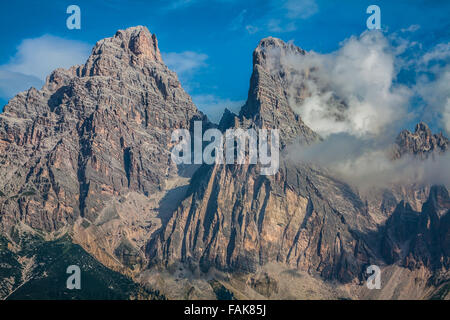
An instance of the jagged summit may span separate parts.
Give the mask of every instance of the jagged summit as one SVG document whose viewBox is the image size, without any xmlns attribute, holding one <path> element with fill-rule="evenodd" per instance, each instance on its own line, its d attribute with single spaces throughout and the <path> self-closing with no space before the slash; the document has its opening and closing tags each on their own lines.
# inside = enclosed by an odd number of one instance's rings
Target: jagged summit
<svg viewBox="0 0 450 320">
<path fill-rule="evenodd" d="M 396 139 L 396 144 L 395 157 L 398 158 L 405 154 L 416 155 L 422 157 L 426 157 L 430 154 L 435 153 L 442 153 L 448 151 L 449 140 L 444 136 L 442 132 L 438 134 L 433 134 L 428 125 L 424 122 L 420 122 L 415 127 L 414 134 L 408 130 L 403 130 Z"/>
<path fill-rule="evenodd" d="M 278 38 L 268 37 L 261 40 L 256 48 L 253 53 L 253 62 L 254 66 L 258 64 L 260 65 L 264 65 L 268 56 L 269 55 L 277 60 L 278 64 L 281 57 L 290 54 L 297 55 L 303 55 L 307 53 L 302 49 L 290 42 L 285 42 Z"/>
<path fill-rule="evenodd" d="M 60 104 L 64 95 L 68 96 L 83 90 L 80 94 L 89 96 L 90 91 L 86 86 L 94 87 L 98 86 L 105 87 L 102 91 L 94 94 L 101 94 L 102 99 L 111 100 L 116 94 L 105 94 L 114 86 L 118 85 L 114 92 L 122 99 L 130 92 L 137 93 L 137 88 L 142 89 L 142 97 L 134 97 L 145 104 L 149 100 L 155 100 L 155 94 L 165 100 L 175 103 L 174 108 L 182 110 L 184 105 L 189 104 L 188 109 L 193 111 L 191 97 L 183 90 L 175 72 L 171 71 L 163 62 L 156 37 L 143 25 L 122 30 L 118 30 L 113 37 L 106 38 L 98 41 L 92 50 L 91 54 L 84 64 L 71 67 L 67 70 L 60 68 L 52 72 L 47 78 L 42 90 L 33 89 L 20 93 L 10 101 L 4 109 L 4 113 L 25 118 L 33 118 L 35 114 L 44 114 L 48 108 L 56 108 L 55 104 Z M 85 110 L 96 105 L 95 99 L 86 99 L 84 102 Z M 128 104 L 125 100 L 121 105 L 125 109 Z M 45 103 L 47 99 L 51 99 L 49 103 Z M 27 103 L 30 99 L 35 103 Z M 119 80 L 120 83 L 112 83 Z"/>
<path fill-rule="evenodd" d="M 136 27 L 132 27 L 125 30 L 120 30 L 116 32 L 115 38 L 119 38 L 122 42 L 123 47 L 127 48 L 133 53 L 137 56 L 144 56 L 151 59 L 155 61 L 162 62 L 160 51 L 158 46 L 158 42 L 155 34 L 151 34 L 147 28 L 143 26 L 138 26 Z"/>
<path fill-rule="evenodd" d="M 253 72 L 250 81 L 250 85 L 247 102 L 242 108 L 239 115 L 242 123 L 248 119 L 257 126 L 269 128 L 278 128 L 280 131 L 280 142 L 283 147 L 296 138 L 303 142 L 310 143 L 318 139 L 318 135 L 305 125 L 299 115 L 295 113 L 289 104 L 290 97 L 287 90 L 291 69 L 284 64 L 284 57 L 288 55 L 304 55 L 305 51 L 291 43 L 287 43 L 277 38 L 270 37 L 262 40 L 254 51 L 253 56 Z"/>
<path fill-rule="evenodd" d="M 139 57 L 145 57 L 155 61 L 162 62 L 160 51 L 158 46 L 158 42 L 155 34 L 151 34 L 147 27 L 143 26 L 135 26 L 122 30 L 118 30 L 113 37 L 103 39 L 97 42 L 93 50 L 93 53 L 103 53 L 107 50 L 112 48 L 117 47 L 129 54 L 133 54 Z"/>
<path fill-rule="evenodd" d="M 137 26 L 128 28 L 124 30 L 118 30 L 113 37 L 106 38 L 98 41 L 93 48 L 90 55 L 87 60 L 83 65 L 71 67 L 67 70 L 59 68 L 52 72 L 47 78 L 44 89 L 54 90 L 60 87 L 62 81 L 72 77 L 109 76 L 125 80 L 130 74 L 130 68 L 146 74 L 156 73 L 151 69 L 159 69 L 157 73 L 167 73 L 168 68 L 163 62 L 155 34 L 151 34 L 147 27 L 143 26 Z M 173 84 L 180 87 L 176 74 L 172 72 Z"/>
<path fill-rule="evenodd" d="M 238 116 L 227 108 L 225 108 L 225 109 L 222 116 L 218 126 L 220 130 L 224 131 L 229 128 L 234 127 L 238 124 L 237 123 L 239 120 Z"/>
<path fill-rule="evenodd" d="M 429 127 L 425 122 L 422 121 L 417 124 L 416 123 L 415 129 L 415 133 L 422 132 L 426 133 L 426 135 L 431 135 L 431 131 Z"/>
<path fill-rule="evenodd" d="M 97 42 L 92 52 L 85 65 L 76 71 L 78 76 L 92 76 L 96 75 L 107 76 L 117 76 L 117 70 L 122 72 L 131 66 L 132 67 L 146 69 L 155 65 L 163 68 L 167 68 L 163 62 L 156 37 L 153 33 L 153 36 L 146 27 L 140 26 L 130 28 L 123 30 L 118 30 L 113 37 L 103 39 Z"/>
</svg>

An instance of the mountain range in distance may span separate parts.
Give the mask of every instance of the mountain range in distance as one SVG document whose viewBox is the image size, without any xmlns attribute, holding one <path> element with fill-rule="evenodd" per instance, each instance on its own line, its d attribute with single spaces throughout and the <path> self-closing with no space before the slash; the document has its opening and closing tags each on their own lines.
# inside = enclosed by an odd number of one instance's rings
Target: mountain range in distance
<svg viewBox="0 0 450 320">
<path fill-rule="evenodd" d="M 319 161 L 308 161 L 295 155 L 299 146 L 306 149 L 321 145 L 325 138 L 306 124 L 296 109 L 311 95 L 305 83 L 319 83 L 321 74 L 314 68 L 300 71 L 285 62 L 310 54 L 296 46 L 271 37 L 263 39 L 253 53 L 253 68 L 247 100 L 237 115 L 226 109 L 219 124 L 212 123 L 194 104 L 181 85 L 176 74 L 163 63 L 156 36 L 145 27 L 140 26 L 117 31 L 113 37 L 98 41 L 85 64 L 52 71 L 41 90 L 32 88 L 11 98 L 0 117 L 0 297 L 7 299 L 363 299 L 448 299 L 450 284 L 450 201 L 447 185 L 428 179 L 404 179 L 362 188 Z M 261 164 L 176 165 L 171 159 L 172 132 L 176 129 L 194 130 L 194 123 L 199 121 L 204 129 L 278 129 L 280 137 L 280 169 L 273 175 L 260 175 Z M 402 130 L 386 152 L 389 163 L 421 168 L 437 163 L 443 177 L 448 167 L 448 139 L 441 133 L 435 134 L 421 121 L 413 131 Z M 81 290 L 68 290 L 66 268 L 71 265 L 79 265 L 83 277 Z M 372 290 L 367 287 L 367 267 L 377 265 L 381 272 L 381 288 Z M 344 112 L 348 105 L 343 97 L 330 97 L 330 106 Z"/>
</svg>

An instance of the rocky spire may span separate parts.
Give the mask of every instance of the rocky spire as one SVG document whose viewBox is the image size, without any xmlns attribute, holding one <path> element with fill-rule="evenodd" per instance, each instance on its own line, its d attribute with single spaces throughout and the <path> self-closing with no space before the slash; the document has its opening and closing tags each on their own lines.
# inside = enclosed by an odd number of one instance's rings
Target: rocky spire
<svg viewBox="0 0 450 320">
<path fill-rule="evenodd" d="M 416 125 L 414 133 L 413 133 L 408 130 L 403 130 L 396 139 L 395 158 L 398 158 L 405 154 L 409 154 L 422 157 L 426 157 L 430 154 L 437 153 L 442 153 L 447 151 L 449 143 L 448 139 L 444 136 L 442 132 L 438 134 L 433 134 L 428 125 L 425 122 L 421 122 Z"/>
<path fill-rule="evenodd" d="M 262 39 L 257 47 L 254 51 L 253 56 L 253 66 L 257 65 L 264 66 L 267 70 L 271 67 L 267 66 L 268 60 L 273 60 L 270 62 L 280 65 L 282 58 L 288 55 L 305 55 L 306 53 L 304 50 L 296 46 L 292 43 L 287 43 L 280 39 L 272 37 L 268 37 L 263 39 Z"/>
<path fill-rule="evenodd" d="M 155 34 L 152 35 L 146 27 L 141 26 L 137 26 L 124 30 L 118 30 L 114 38 L 118 38 L 122 40 L 122 44 L 124 48 L 128 48 L 132 53 L 139 57 L 142 56 L 150 59 L 155 61 L 162 62 L 160 51 L 158 47 L 158 42 Z"/>
<path fill-rule="evenodd" d="M 258 46 L 253 53 L 253 72 L 251 78 L 247 102 L 240 111 L 240 115 L 241 120 L 249 119 L 258 126 L 269 128 L 278 128 L 280 131 L 280 140 L 283 147 L 293 140 L 298 139 L 306 143 L 310 143 L 318 139 L 318 135 L 305 125 L 299 116 L 292 109 L 289 104 L 289 99 L 287 89 L 287 75 L 289 71 L 283 63 L 283 57 L 290 55 L 304 55 L 305 51 L 290 43 L 286 43 L 279 39 L 270 37 L 261 40 Z"/>
<path fill-rule="evenodd" d="M 152 35 L 146 27 L 138 26 L 122 30 L 118 30 L 113 37 L 103 39 L 97 42 L 88 60 L 84 66 L 79 69 L 78 75 L 83 76 L 91 76 L 95 75 L 112 76 L 116 75 L 118 69 L 121 73 L 129 66 L 143 67 L 147 65 L 154 64 L 164 65 L 158 45 L 158 42 L 155 35 Z"/>
</svg>

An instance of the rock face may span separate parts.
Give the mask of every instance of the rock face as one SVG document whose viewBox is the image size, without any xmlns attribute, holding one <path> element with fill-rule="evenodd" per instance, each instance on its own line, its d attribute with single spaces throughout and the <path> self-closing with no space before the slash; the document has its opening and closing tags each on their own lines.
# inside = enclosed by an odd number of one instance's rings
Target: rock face
<svg viewBox="0 0 450 320">
<path fill-rule="evenodd" d="M 398 261 L 409 268 L 419 268 L 424 266 L 433 270 L 438 270 L 442 268 L 448 269 L 450 265 L 450 254 L 449 250 L 450 246 L 450 227 L 449 223 L 450 219 L 450 198 L 446 188 L 434 186 L 431 190 L 427 202 L 424 204 L 421 212 L 417 212 L 412 209 L 408 203 L 401 202 L 386 223 L 386 227 L 382 247 L 383 253 L 387 262 L 391 264 Z"/>
<path fill-rule="evenodd" d="M 160 237 L 150 243 L 148 253 L 151 262 L 169 267 L 181 263 L 205 272 L 213 268 L 229 272 L 254 272 L 266 264 L 280 263 L 288 267 L 318 275 L 326 279 L 336 279 L 342 282 L 357 282 L 362 279 L 365 267 L 372 263 L 384 264 L 383 260 L 388 259 L 379 242 L 388 243 L 387 237 L 379 234 L 380 223 L 369 214 L 370 209 L 368 201 L 361 199 L 357 192 L 347 185 L 334 178 L 326 170 L 309 165 L 296 163 L 286 160 L 281 162 L 279 172 L 273 176 L 259 176 L 257 165 L 205 166 L 199 170 L 191 183 L 188 195 L 162 230 Z M 281 57 L 291 54 L 305 55 L 305 51 L 277 39 L 269 38 L 261 41 L 254 53 L 254 64 L 248 99 L 238 116 L 226 110 L 219 125 L 219 129 L 236 128 L 280 128 L 280 138 L 285 146 L 296 140 L 306 143 L 313 143 L 321 138 L 305 125 L 293 112 L 289 104 L 290 99 L 302 99 L 303 92 L 299 91 L 298 96 L 292 97 L 287 92 L 288 83 L 293 77 L 288 72 L 295 72 L 283 66 Z M 415 207 L 421 207 L 430 192 L 427 186 L 416 186 L 384 191 L 378 211 L 382 210 L 389 217 L 401 200 L 413 200 Z M 415 135 L 424 141 L 416 150 L 416 154 L 427 154 L 429 144 L 439 146 L 445 152 L 446 137 L 431 135 L 425 124 L 419 124 Z M 401 232 L 402 224 L 392 225 L 389 220 L 386 229 Z M 431 230 L 431 234 L 441 234 L 447 230 L 444 218 L 443 227 Z M 399 139 L 399 150 L 406 153 L 408 149 Z M 432 244 L 423 249 L 432 253 Z M 396 263 L 397 259 L 390 259 L 391 263 Z"/>
<path fill-rule="evenodd" d="M 239 115 L 239 119 L 244 122 L 250 121 L 253 125 L 262 128 L 279 128 L 281 145 L 284 146 L 293 140 L 298 139 L 303 142 L 307 143 L 311 143 L 315 141 L 319 138 L 317 134 L 304 124 L 300 117 L 289 106 L 289 95 L 287 91 L 289 78 L 289 73 L 294 71 L 285 68 L 282 62 L 282 58 L 287 55 L 304 55 L 306 52 L 292 44 L 288 44 L 279 39 L 269 37 L 261 41 L 253 54 L 253 71 L 250 82 L 250 87 L 247 102 L 242 108 Z"/>
<path fill-rule="evenodd" d="M 449 269 L 449 197 L 446 187 L 421 186 L 417 189 L 399 185 L 400 191 L 387 189 L 373 202 L 361 197 L 358 191 L 337 179 L 327 170 L 310 164 L 294 163 L 284 156 L 289 143 L 311 144 L 321 139 L 291 108 L 291 101 L 301 102 L 308 94 L 302 87 L 301 79 L 309 78 L 312 74 L 298 74 L 282 62 L 284 56 L 308 54 L 302 49 L 274 38 L 263 39 L 253 54 L 253 69 L 247 101 L 238 115 L 226 110 L 218 127 L 222 131 L 231 128 L 279 128 L 281 145 L 280 168 L 274 176 L 260 175 L 261 165 L 224 165 L 176 166 L 171 160 L 171 134 L 174 129 L 192 129 L 194 120 L 204 121 L 204 128 L 212 126 L 204 115 L 195 107 L 174 73 L 165 66 L 158 48 L 157 39 L 143 26 L 118 31 L 115 36 L 98 42 L 84 65 L 53 71 L 41 90 L 31 89 L 18 95 L 9 102 L 0 117 L 0 255 L 10 262 L 0 267 L 0 294 L 5 297 L 22 284 L 37 266 L 35 262 L 46 257 L 29 251 L 25 239 L 39 239 L 39 250 L 45 250 L 45 240 L 59 241 L 65 234 L 64 243 L 73 241 L 103 264 L 130 277 L 144 285 L 166 287 L 165 293 L 183 282 L 181 297 L 267 297 L 298 297 L 296 288 L 293 295 L 283 295 L 287 284 L 301 273 L 314 277 L 314 284 L 320 281 L 315 276 L 348 284 L 360 284 L 365 278 L 365 267 L 371 264 L 390 264 L 413 269 L 425 268 L 431 272 Z M 420 157 L 448 150 L 448 140 L 442 135 L 433 135 L 425 124 L 420 123 L 413 134 L 405 130 L 399 135 L 396 157 L 411 154 Z M 231 279 L 228 283 L 221 278 L 199 284 L 203 272 L 213 274 L 218 270 Z M 232 280 L 243 281 L 251 296 L 232 290 Z M 377 211 L 383 211 L 383 219 L 375 220 L 371 203 L 377 203 Z M 120 278 L 127 295 L 136 291 Z M 340 297 L 333 292 L 317 296 Z M 178 277 L 172 284 L 168 279 L 174 275 Z M 298 81 L 292 93 L 292 81 Z M 449 280 L 444 271 L 444 282 Z M 151 290 L 150 295 L 160 296 Z"/>
<path fill-rule="evenodd" d="M 425 158 L 432 154 L 437 154 L 446 152 L 449 146 L 449 142 L 442 132 L 438 134 L 433 134 L 426 123 L 421 122 L 416 125 L 414 134 L 407 130 L 402 131 L 397 138 L 395 154 L 394 158 L 398 158 L 406 154 L 408 154 Z"/>
<path fill-rule="evenodd" d="M 230 272 L 238 271 L 253 272 L 260 266 L 270 262 L 278 262 L 331 279 L 337 279 L 347 282 L 358 279 L 362 271 L 362 266 L 370 262 L 372 255 L 362 232 L 371 224 L 365 212 L 365 205 L 350 188 L 313 169 L 284 163 L 278 174 L 273 177 L 264 177 L 257 174 L 255 167 L 239 166 L 230 167 L 221 165 L 202 169 L 195 178 L 188 197 L 177 210 L 150 253 L 152 258 L 170 265 L 182 262 L 200 266 L 202 271 L 207 271 L 211 267 Z"/>
<path fill-rule="evenodd" d="M 259 267 L 271 262 L 279 262 L 330 279 L 338 279 L 344 282 L 357 281 L 362 274 L 363 266 L 374 259 L 364 236 L 365 231 L 373 224 L 366 213 L 367 207 L 349 186 L 334 179 L 323 171 L 309 166 L 282 161 L 279 172 L 273 176 L 260 176 L 258 165 L 225 165 L 205 166 L 199 170 L 191 183 L 188 195 L 162 230 L 161 236 L 149 245 L 149 256 L 153 262 L 168 265 L 184 262 L 205 272 L 212 267 L 229 272 L 239 271 L 254 272 Z M 279 128 L 281 141 L 286 145 L 296 139 L 309 144 L 319 139 L 318 135 L 305 125 L 289 106 L 285 87 L 286 71 L 274 74 L 267 64 L 280 63 L 280 60 L 273 61 L 270 51 L 276 51 L 278 56 L 288 54 L 305 54 L 303 50 L 274 38 L 263 39 L 254 53 L 254 65 L 248 100 L 238 116 L 226 111 L 219 125 L 222 129 L 239 127 L 268 128 Z"/>
<path fill-rule="evenodd" d="M 176 75 L 166 67 L 161 58 L 156 39 L 144 26 L 117 31 L 114 37 L 98 41 L 85 65 L 65 70 L 56 70 L 48 78 L 42 90 L 31 89 L 18 95 L 9 102 L 0 116 L 0 213 L 1 229 L 7 234 L 20 222 L 36 230 L 48 233 L 63 232 L 73 229 L 75 240 L 104 262 L 117 261 L 114 251 L 124 264 L 140 261 L 139 253 L 153 230 L 160 224 L 155 210 L 158 206 L 157 194 L 166 192 L 179 177 L 177 168 L 170 160 L 171 132 L 177 128 L 189 129 L 194 119 L 207 121 L 205 116 L 199 112 L 181 86 Z"/>
</svg>

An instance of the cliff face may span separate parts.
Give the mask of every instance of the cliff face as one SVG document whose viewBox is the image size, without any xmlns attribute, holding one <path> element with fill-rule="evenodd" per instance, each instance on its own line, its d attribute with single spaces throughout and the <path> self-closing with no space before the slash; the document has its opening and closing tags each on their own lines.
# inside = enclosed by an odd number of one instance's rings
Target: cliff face
<svg viewBox="0 0 450 320">
<path fill-rule="evenodd" d="M 114 37 L 98 41 L 85 65 L 53 71 L 41 90 L 31 89 L 12 98 L 0 116 L 0 195 L 0 255 L 7 257 L 13 269 L 31 271 L 37 266 L 31 252 L 24 250 L 29 234 L 49 240 L 68 234 L 71 239 L 104 265 L 129 276 L 143 284 L 166 288 L 165 295 L 174 296 L 165 281 L 184 268 L 197 275 L 218 270 L 232 277 L 244 274 L 245 297 L 267 297 L 300 298 L 297 288 L 291 295 L 282 295 L 292 279 L 278 269 L 294 274 L 298 272 L 344 283 L 361 284 L 365 278 L 365 268 L 371 264 L 399 266 L 412 269 L 425 268 L 431 272 L 448 269 L 449 246 L 448 191 L 444 186 L 397 186 L 362 198 L 358 191 L 336 178 L 325 168 L 289 160 L 285 156 L 285 147 L 292 143 L 313 144 L 321 139 L 291 108 L 290 101 L 301 102 L 308 94 L 302 87 L 301 79 L 310 78 L 312 74 L 300 74 L 283 64 L 283 56 L 308 54 L 302 49 L 274 38 L 263 39 L 253 54 L 253 72 L 247 101 L 238 115 L 226 111 L 219 125 L 221 131 L 231 128 L 277 128 L 280 132 L 281 151 L 279 171 L 273 176 L 260 175 L 261 165 L 226 165 L 176 166 L 171 160 L 171 134 L 174 129 L 192 129 L 193 120 L 203 121 L 205 128 L 211 125 L 182 88 L 175 74 L 164 65 L 155 36 L 143 26 L 118 31 Z M 425 124 L 419 124 L 414 134 L 404 130 L 398 138 L 395 159 L 407 154 L 423 157 L 448 150 L 448 140 L 442 135 L 433 135 Z M 187 287 L 179 289 L 190 298 L 208 297 L 219 289 L 226 293 L 224 281 L 198 284 L 190 276 L 182 275 Z M 6 295 L 24 281 L 17 272 L 0 280 L 0 293 Z M 297 91 L 287 91 L 295 79 Z M 329 290 L 325 297 L 339 297 L 335 292 Z"/>
<path fill-rule="evenodd" d="M 119 261 L 128 266 L 139 265 L 142 261 L 142 247 L 161 222 L 157 217 L 160 198 L 181 179 L 177 168 L 170 160 L 171 132 L 177 128 L 190 128 L 193 119 L 207 121 L 204 115 L 199 112 L 181 86 L 175 73 L 169 70 L 162 61 L 156 38 L 144 26 L 117 31 L 114 37 L 102 40 L 97 43 L 85 65 L 73 67 L 69 70 L 56 70 L 48 78 L 42 90 L 31 89 L 18 95 L 9 102 L 0 116 L 0 181 L 0 212 L 1 230 L 8 234 L 21 223 L 35 230 L 55 235 L 69 231 L 73 234 L 74 241 L 80 243 L 104 263 L 115 267 Z"/>
<path fill-rule="evenodd" d="M 239 114 L 239 119 L 245 123 L 249 121 L 255 126 L 263 128 L 279 128 L 281 145 L 283 147 L 295 139 L 297 139 L 304 143 L 311 143 L 320 138 L 314 131 L 307 127 L 301 119 L 292 109 L 289 105 L 288 83 L 291 77 L 292 70 L 288 69 L 282 62 L 284 57 L 288 55 L 304 55 L 306 52 L 292 44 L 288 44 L 279 39 L 269 37 L 262 40 L 253 53 L 253 72 L 251 78 L 247 102 L 242 108 Z M 299 93 L 300 97 L 304 92 Z"/>
<path fill-rule="evenodd" d="M 390 264 L 398 262 L 411 269 L 423 267 L 423 266 L 432 270 L 447 269 L 450 267 L 450 263 L 449 246 L 450 246 L 449 225 L 450 199 L 446 188 L 434 186 L 431 189 L 428 200 L 423 206 L 421 212 L 414 211 L 408 203 L 401 202 L 397 207 L 386 223 L 382 246 L 382 250 L 386 261 Z"/>
<path fill-rule="evenodd" d="M 253 272 L 267 263 L 275 262 L 323 276 L 328 279 L 338 279 L 344 282 L 359 281 L 364 266 L 374 259 L 365 239 L 365 233 L 374 225 L 367 213 L 367 208 L 355 192 L 347 185 L 336 180 L 320 169 L 283 160 L 278 173 L 273 176 L 259 176 L 259 165 L 226 165 L 204 166 L 192 180 L 187 197 L 178 208 L 166 226 L 162 228 L 161 236 L 149 245 L 149 256 L 153 262 L 167 265 L 185 262 L 206 272 L 212 267 L 230 272 L 239 271 Z M 226 111 L 219 126 L 224 130 L 228 128 L 279 128 L 282 144 L 298 141 L 311 144 L 320 137 L 306 126 L 289 106 L 286 88 L 287 70 L 273 73 L 269 64 L 280 63 L 280 56 L 288 54 L 305 54 L 303 50 L 277 39 L 263 39 L 254 53 L 254 64 L 248 100 L 238 116 Z M 275 50 L 275 62 L 272 55 Z"/>
<path fill-rule="evenodd" d="M 436 189 L 430 190 L 429 186 L 392 186 L 381 192 L 374 192 L 369 202 L 366 198 L 361 198 L 356 190 L 334 178 L 326 169 L 282 159 L 279 172 L 273 176 L 259 176 L 259 165 L 204 166 L 192 180 L 187 197 L 177 209 L 166 226 L 161 229 L 161 235 L 149 244 L 148 255 L 151 262 L 169 267 L 181 263 L 205 272 L 213 268 L 229 272 L 255 272 L 267 264 L 276 263 L 312 274 L 317 274 L 326 279 L 336 279 L 343 283 L 350 282 L 358 283 L 364 276 L 365 268 L 370 264 L 397 263 L 397 259 L 390 259 L 385 251 L 396 251 L 392 247 L 403 246 L 402 240 L 389 242 L 389 236 L 378 231 L 399 232 L 405 227 L 400 223 L 392 223 L 402 204 L 412 202 L 414 207 L 425 208 L 420 220 L 422 224 L 429 212 L 429 204 Z M 283 147 L 294 141 L 309 144 L 321 139 L 291 110 L 289 99 L 301 100 L 307 93 L 298 90 L 298 96 L 288 96 L 287 88 L 294 77 L 289 72 L 296 72 L 283 65 L 281 58 L 287 55 L 305 55 L 305 51 L 277 39 L 269 38 L 261 41 L 254 53 L 254 63 L 248 99 L 238 116 L 226 110 L 219 126 L 223 130 L 230 128 L 279 128 Z M 415 134 L 402 132 L 397 141 L 398 155 L 411 154 L 421 157 L 437 150 L 445 152 L 448 140 L 441 135 L 433 135 L 426 125 L 421 122 Z M 432 242 L 427 243 L 423 249 L 418 243 L 415 248 L 433 256 L 435 260 L 445 259 L 446 252 L 435 255 Z M 435 227 L 429 234 L 445 234 L 447 229 L 444 218 L 441 227 Z M 384 218 L 375 217 L 373 212 L 384 217 L 391 217 L 384 228 Z M 430 264 L 424 264 L 428 268 L 433 269 Z M 409 237 L 412 231 L 406 231 Z"/>
<path fill-rule="evenodd" d="M 345 282 L 356 280 L 362 272 L 362 266 L 370 262 L 372 256 L 364 237 L 364 232 L 371 223 L 365 213 L 364 205 L 348 186 L 333 180 L 326 175 L 311 168 L 291 165 L 285 162 L 278 174 L 273 177 L 261 177 L 256 172 L 255 167 L 239 166 L 232 167 L 218 166 L 203 169 L 195 179 L 188 196 L 174 214 L 155 245 L 156 249 L 150 253 L 152 258 L 168 264 L 186 262 L 194 266 L 198 263 L 203 272 L 212 267 L 231 272 L 236 271 L 253 272 L 268 262 L 278 262 L 331 279 L 336 278 Z"/>
</svg>

